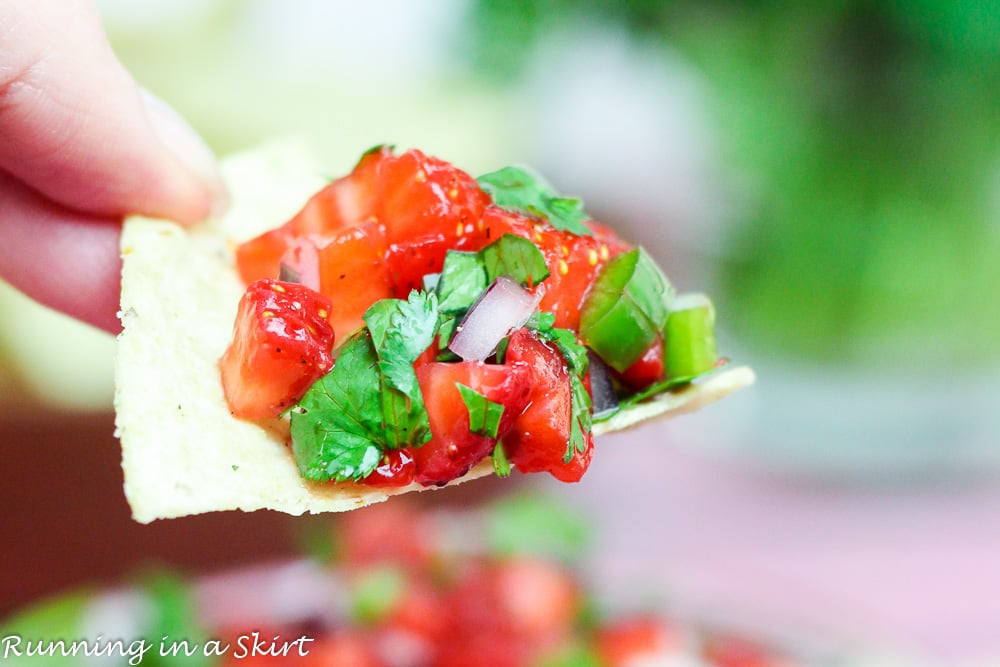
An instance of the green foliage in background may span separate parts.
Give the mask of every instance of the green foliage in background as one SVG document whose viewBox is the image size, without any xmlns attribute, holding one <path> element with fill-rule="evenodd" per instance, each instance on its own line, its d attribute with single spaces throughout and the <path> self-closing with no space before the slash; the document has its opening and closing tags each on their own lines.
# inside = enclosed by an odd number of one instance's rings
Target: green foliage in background
<svg viewBox="0 0 1000 667">
<path fill-rule="evenodd" d="M 1000 5 L 986 1 L 863 2 L 849 1 L 792 3 L 723 1 L 698 2 L 522 0 L 512 3 L 476 0 L 469 22 L 468 53 L 481 72 L 502 82 L 517 79 L 538 43 L 551 31 L 586 22 L 626 31 L 636 39 L 657 41 L 681 54 L 707 77 L 716 99 L 716 121 L 734 165 L 746 178 L 741 194 L 745 203 L 719 266 L 724 324 L 758 347 L 811 358 L 902 365 L 917 360 L 940 366 L 968 366 L 1000 357 L 995 333 L 1000 327 L 1000 301 L 994 294 L 1000 275 Z"/>
</svg>

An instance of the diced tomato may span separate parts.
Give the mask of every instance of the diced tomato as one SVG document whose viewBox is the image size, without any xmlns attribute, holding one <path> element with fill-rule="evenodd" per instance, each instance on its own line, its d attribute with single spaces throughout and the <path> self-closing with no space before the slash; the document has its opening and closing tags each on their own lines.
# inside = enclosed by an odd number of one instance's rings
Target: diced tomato
<svg viewBox="0 0 1000 667">
<path fill-rule="evenodd" d="M 369 220 L 374 215 L 374 200 L 375 178 L 379 163 L 392 157 L 391 148 L 380 146 L 364 154 L 351 173 L 334 181 L 311 197 L 301 211 L 282 226 L 264 233 L 239 246 L 236 251 L 237 269 L 243 281 L 248 284 L 258 279 L 278 277 L 279 262 L 297 238 L 310 237 L 316 246 L 323 246 L 329 238 L 346 229 Z"/>
<path fill-rule="evenodd" d="M 363 483 L 371 486 L 382 487 L 397 487 L 406 485 L 413 482 L 416 469 L 415 461 L 411 449 L 399 449 L 386 452 L 378 466 L 368 475 L 363 479 Z"/>
<path fill-rule="evenodd" d="M 578 481 L 589 466 L 593 448 L 592 433 L 585 434 L 586 447 L 584 452 L 575 451 L 570 463 L 563 463 L 570 439 L 572 411 L 569 371 L 561 354 L 542 341 L 530 329 L 522 328 L 511 334 L 505 360 L 507 364 L 525 363 L 529 369 L 529 384 L 531 388 L 527 406 L 517 418 L 503 441 L 508 458 L 522 472 L 548 472 L 561 481 Z"/>
<path fill-rule="evenodd" d="M 376 223 L 371 222 L 344 230 L 319 249 L 320 292 L 331 300 L 330 322 L 339 336 L 343 338 L 364 325 L 362 315 L 375 301 L 392 296 L 388 273 L 384 260 L 384 243 L 381 226 Z"/>
<path fill-rule="evenodd" d="M 476 231 L 481 214 L 491 200 L 470 175 L 446 162 L 426 155 L 418 150 L 410 150 L 398 156 L 386 160 L 378 166 L 375 213 L 377 219 L 385 225 L 390 275 L 397 294 L 404 295 L 414 286 L 419 286 L 423 275 L 440 271 L 447 249 L 457 247 L 459 239 Z"/>
<path fill-rule="evenodd" d="M 497 434 L 502 438 L 523 408 L 529 392 L 526 369 L 523 365 L 509 363 L 500 365 L 475 362 L 442 363 L 432 361 L 415 369 L 428 413 L 433 438 L 413 451 L 417 466 L 416 481 L 424 485 L 439 485 L 444 484 L 464 474 L 474 465 L 491 453 L 497 439 L 471 432 L 469 412 L 455 383 L 470 387 L 490 400 L 505 406 Z"/>
<path fill-rule="evenodd" d="M 644 389 L 655 382 L 664 378 L 664 347 L 662 337 L 658 337 L 635 363 L 618 376 L 631 389 L 637 391 Z"/>
<path fill-rule="evenodd" d="M 600 629 L 596 642 L 597 649 L 603 663 L 610 667 L 624 667 L 638 660 L 659 658 L 666 661 L 671 653 L 683 651 L 677 631 L 671 628 L 661 619 L 649 616 L 643 616 L 618 621 Z"/>
<path fill-rule="evenodd" d="M 334 342 L 334 331 L 328 320 L 331 309 L 331 302 L 320 294 L 301 285 L 273 280 L 261 280 L 250 285 L 240 302 L 234 326 L 233 340 L 220 361 L 223 388 L 230 411 L 239 418 L 254 420 L 275 417 L 299 400 L 312 383 L 327 372 L 332 366 L 331 350 Z"/>
</svg>

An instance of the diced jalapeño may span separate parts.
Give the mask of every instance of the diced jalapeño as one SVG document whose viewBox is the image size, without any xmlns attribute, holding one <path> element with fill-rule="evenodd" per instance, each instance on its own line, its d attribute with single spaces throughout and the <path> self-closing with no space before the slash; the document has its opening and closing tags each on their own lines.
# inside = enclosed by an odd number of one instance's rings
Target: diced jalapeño
<svg viewBox="0 0 1000 667">
<path fill-rule="evenodd" d="M 585 344 L 592 349 L 611 367 L 620 372 L 625 371 L 643 355 L 666 324 L 669 304 L 673 296 L 673 289 L 666 277 L 644 249 L 637 247 L 612 259 L 602 270 L 584 304 L 581 315 L 580 335 Z"/>
<path fill-rule="evenodd" d="M 714 331 L 715 314 L 713 304 L 704 294 L 694 293 L 679 296 L 673 301 L 665 329 L 665 368 L 668 378 L 686 378 L 696 376 L 712 368 L 717 360 L 716 345 Z"/>
</svg>

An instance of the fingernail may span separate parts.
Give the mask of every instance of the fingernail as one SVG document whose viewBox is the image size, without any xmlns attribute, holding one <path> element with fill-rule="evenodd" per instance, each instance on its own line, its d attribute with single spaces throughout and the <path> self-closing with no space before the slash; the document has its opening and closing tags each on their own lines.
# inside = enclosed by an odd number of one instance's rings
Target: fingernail
<svg viewBox="0 0 1000 667">
<path fill-rule="evenodd" d="M 158 138 L 184 167 L 190 172 L 210 191 L 212 198 L 211 215 L 216 216 L 220 215 L 228 208 L 229 199 L 214 155 L 202 139 L 181 116 L 164 102 L 144 88 L 141 92 L 147 115 Z"/>
</svg>

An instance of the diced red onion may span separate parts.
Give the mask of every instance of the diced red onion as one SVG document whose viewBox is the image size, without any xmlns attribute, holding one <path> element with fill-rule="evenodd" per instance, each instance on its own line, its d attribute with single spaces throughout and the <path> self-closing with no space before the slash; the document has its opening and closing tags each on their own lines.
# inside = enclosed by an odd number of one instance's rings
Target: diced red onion
<svg viewBox="0 0 1000 667">
<path fill-rule="evenodd" d="M 301 278 L 298 272 L 292 267 L 284 262 L 279 263 L 279 271 L 278 280 L 282 282 L 297 283 L 301 283 Z"/>
<path fill-rule="evenodd" d="M 611 373 L 608 367 L 596 353 L 588 349 L 587 353 L 589 361 L 590 379 L 592 398 L 592 409 L 594 417 L 601 417 L 614 412 L 619 407 L 619 401 L 613 385 Z"/>
<path fill-rule="evenodd" d="M 501 276 L 492 284 L 469 310 L 458 327 L 449 346 L 450 350 L 466 361 L 481 361 L 493 354 L 502 339 L 514 329 L 522 326 L 536 309 L 545 291 L 541 287 L 533 294 L 524 289 L 514 281 L 505 276 Z"/>
</svg>

